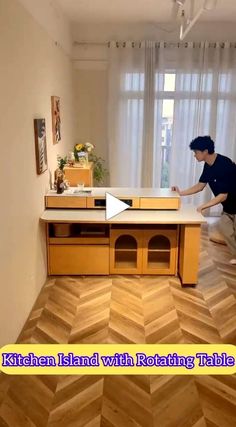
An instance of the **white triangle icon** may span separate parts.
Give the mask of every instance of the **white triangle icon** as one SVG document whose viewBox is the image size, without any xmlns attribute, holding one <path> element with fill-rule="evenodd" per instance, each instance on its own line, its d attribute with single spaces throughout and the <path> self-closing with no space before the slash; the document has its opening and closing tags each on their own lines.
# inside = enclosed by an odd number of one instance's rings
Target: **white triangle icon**
<svg viewBox="0 0 236 427">
<path fill-rule="evenodd" d="M 113 217 L 117 215 L 130 207 L 128 204 L 120 200 L 111 194 L 107 192 L 106 193 L 106 220 L 108 220 Z"/>
</svg>

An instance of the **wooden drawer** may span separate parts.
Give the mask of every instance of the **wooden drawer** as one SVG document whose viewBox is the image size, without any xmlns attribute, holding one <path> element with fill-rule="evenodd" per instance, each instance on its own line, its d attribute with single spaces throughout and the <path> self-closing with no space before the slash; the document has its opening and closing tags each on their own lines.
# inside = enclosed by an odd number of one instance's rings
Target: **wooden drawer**
<svg viewBox="0 0 236 427">
<path fill-rule="evenodd" d="M 140 209 L 164 209 L 162 210 L 179 209 L 180 207 L 180 199 L 176 197 L 177 198 L 163 198 L 141 197 L 140 200 Z"/>
<path fill-rule="evenodd" d="M 45 198 L 45 202 L 46 208 L 86 208 L 86 197 L 74 196 L 46 196 Z"/>
<path fill-rule="evenodd" d="M 109 275 L 109 245 L 49 245 L 48 261 L 49 267 L 49 274 L 54 275 Z"/>
<path fill-rule="evenodd" d="M 106 198 L 97 196 L 99 197 L 87 197 L 87 208 L 105 209 L 106 205 Z M 130 204 L 130 209 L 138 209 L 139 207 L 139 198 L 131 197 L 119 197 L 119 201 L 120 200 L 128 204 L 132 203 L 132 207 Z"/>
</svg>

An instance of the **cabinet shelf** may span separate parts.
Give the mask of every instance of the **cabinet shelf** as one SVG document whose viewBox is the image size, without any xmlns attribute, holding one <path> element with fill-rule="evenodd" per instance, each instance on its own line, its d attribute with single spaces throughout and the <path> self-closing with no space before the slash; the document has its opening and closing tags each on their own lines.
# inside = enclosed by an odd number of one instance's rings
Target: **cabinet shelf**
<svg viewBox="0 0 236 427">
<path fill-rule="evenodd" d="M 142 230 L 137 229 L 137 228 L 129 230 L 125 227 L 124 229 L 116 228 L 111 228 L 110 235 L 110 272 L 113 274 L 141 274 L 142 262 L 141 246 L 142 236 Z"/>
<path fill-rule="evenodd" d="M 169 253 L 170 253 L 170 249 L 148 249 L 148 253 L 153 253 L 151 252 L 156 253 L 154 252 L 162 253 L 166 253 L 164 252 Z"/>
<path fill-rule="evenodd" d="M 108 244 L 109 246 L 109 238 L 107 237 L 89 236 L 85 236 L 83 237 L 50 237 L 49 240 L 49 244 L 57 245 L 64 244 Z"/>
<path fill-rule="evenodd" d="M 147 268 L 154 269 L 169 269 L 170 265 L 169 267 L 169 262 L 161 262 L 155 261 L 157 262 L 151 261 L 149 262 L 148 262 L 147 266 L 149 267 Z"/>
<path fill-rule="evenodd" d="M 81 243 L 85 239 L 107 239 L 105 243 L 109 242 L 109 228 L 107 225 L 81 224 L 59 223 L 53 223 L 49 225 L 49 243 L 57 244 L 61 241 L 57 239 L 63 239 L 61 243 L 66 243 L 68 238 L 68 244 L 72 242 L 74 238 L 74 243 Z"/>
<path fill-rule="evenodd" d="M 116 248 L 115 250 L 116 254 L 118 252 L 133 252 L 137 253 L 137 249 L 129 248 L 131 249 L 127 248 Z"/>
<path fill-rule="evenodd" d="M 169 269 L 170 267 L 170 251 L 161 251 L 159 252 L 155 251 L 151 251 L 153 252 L 148 252 L 147 264 L 148 268 L 154 269 L 152 268 L 161 269 Z"/>
<path fill-rule="evenodd" d="M 120 269 L 133 269 L 137 267 L 137 263 L 135 262 L 127 261 L 123 261 L 121 262 L 115 262 L 115 268 Z"/>
<path fill-rule="evenodd" d="M 115 253 L 114 265 L 116 269 L 128 270 L 129 269 L 136 269 L 137 267 L 137 250 L 116 250 Z"/>
</svg>

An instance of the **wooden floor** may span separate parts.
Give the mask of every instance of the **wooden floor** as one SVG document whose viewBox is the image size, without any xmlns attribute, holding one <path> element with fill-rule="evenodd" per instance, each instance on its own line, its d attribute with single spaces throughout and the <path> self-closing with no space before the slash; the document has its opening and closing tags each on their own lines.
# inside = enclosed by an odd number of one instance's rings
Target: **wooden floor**
<svg viewBox="0 0 236 427">
<path fill-rule="evenodd" d="M 175 277 L 127 276 L 93 277 L 65 277 L 48 279 L 19 338 L 20 343 L 198 343 L 236 343 L 236 267 L 228 264 L 230 256 L 225 246 L 208 242 L 207 227 L 202 232 L 199 281 L 196 288 L 181 288 L 179 279 Z M 7 427 L 165 427 L 236 427 L 236 376 L 54 376 L 14 376 L 0 375 L 0 427 Z"/>
</svg>

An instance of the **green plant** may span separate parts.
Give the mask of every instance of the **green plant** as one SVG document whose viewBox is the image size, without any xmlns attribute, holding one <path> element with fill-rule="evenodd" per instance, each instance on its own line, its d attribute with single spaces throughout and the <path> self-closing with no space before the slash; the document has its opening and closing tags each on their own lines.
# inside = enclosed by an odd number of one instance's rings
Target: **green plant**
<svg viewBox="0 0 236 427">
<path fill-rule="evenodd" d="M 67 163 L 67 156 L 64 157 L 64 158 L 58 155 L 57 157 L 57 161 L 58 167 L 62 172 L 64 168 L 64 167 Z"/>
<path fill-rule="evenodd" d="M 93 162 L 93 177 L 97 184 L 103 184 L 105 179 L 108 175 L 109 174 L 108 170 L 104 167 L 105 162 L 104 159 L 91 153 L 89 155 L 89 161 Z"/>
</svg>

